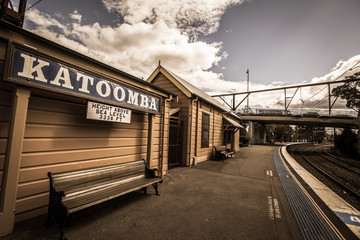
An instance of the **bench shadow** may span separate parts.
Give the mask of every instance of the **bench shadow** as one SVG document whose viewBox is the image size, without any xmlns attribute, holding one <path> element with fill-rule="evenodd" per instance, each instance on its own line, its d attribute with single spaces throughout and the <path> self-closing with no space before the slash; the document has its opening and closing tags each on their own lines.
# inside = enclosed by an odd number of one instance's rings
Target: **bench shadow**
<svg viewBox="0 0 360 240">
<path fill-rule="evenodd" d="M 71 232 L 75 232 L 79 229 L 83 228 L 108 216 L 115 211 L 120 211 L 121 209 L 125 209 L 131 205 L 141 201 L 144 201 L 153 195 L 155 196 L 155 190 L 150 187 L 149 186 L 147 196 L 141 191 L 135 191 L 107 201 L 90 207 L 72 214 L 71 225 L 64 228 L 65 236 L 71 235 Z M 45 226 L 47 215 L 41 215 L 34 218 L 20 222 L 15 224 L 13 233 L 0 238 L 2 240 L 26 240 L 30 239 L 45 240 L 59 239 L 60 234 L 59 225 L 56 221 L 52 221 L 50 226 Z M 69 239 L 73 239 L 70 236 Z"/>
<path fill-rule="evenodd" d="M 80 211 L 73 214 L 71 220 L 71 226 L 65 228 L 65 232 L 70 228 L 71 230 L 75 230 L 84 226 L 88 225 L 101 219 L 116 211 L 123 209 L 127 207 L 140 201 L 144 201 L 145 200 L 152 195 L 155 195 L 155 191 L 151 192 L 150 187 L 148 189 L 148 193 L 146 196 L 143 192 L 139 191 L 132 192 L 113 199 L 107 201 L 100 204 L 95 205 Z"/>
</svg>

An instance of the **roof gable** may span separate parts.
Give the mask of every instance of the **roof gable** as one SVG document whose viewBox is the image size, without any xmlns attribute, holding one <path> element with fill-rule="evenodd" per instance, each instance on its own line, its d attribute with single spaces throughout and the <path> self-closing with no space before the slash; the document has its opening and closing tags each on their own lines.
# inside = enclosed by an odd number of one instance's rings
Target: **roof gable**
<svg viewBox="0 0 360 240">
<path fill-rule="evenodd" d="M 176 77 L 174 77 L 174 74 L 164 68 L 163 68 L 160 64 L 150 76 L 147 80 L 150 83 L 152 83 L 156 78 L 159 73 L 161 73 L 171 82 L 183 93 L 188 97 L 190 98 L 192 95 L 190 91 L 178 81 Z"/>
<path fill-rule="evenodd" d="M 156 68 L 156 69 L 150 76 L 147 81 L 151 83 L 156 77 L 160 72 L 164 75 L 176 86 L 188 97 L 196 96 L 203 100 L 220 109 L 226 112 L 230 111 L 229 110 L 219 102 L 215 99 L 204 92 L 190 83 L 169 70 L 160 65 Z"/>
</svg>

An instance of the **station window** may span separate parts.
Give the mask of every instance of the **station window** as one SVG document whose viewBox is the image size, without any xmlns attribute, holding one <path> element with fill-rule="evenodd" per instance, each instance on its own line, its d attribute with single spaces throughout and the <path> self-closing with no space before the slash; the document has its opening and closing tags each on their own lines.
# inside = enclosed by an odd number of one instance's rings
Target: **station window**
<svg viewBox="0 0 360 240">
<path fill-rule="evenodd" d="M 210 115 L 205 113 L 202 113 L 202 123 L 201 140 L 201 146 L 202 148 L 209 147 L 209 142 L 210 124 Z"/>
</svg>

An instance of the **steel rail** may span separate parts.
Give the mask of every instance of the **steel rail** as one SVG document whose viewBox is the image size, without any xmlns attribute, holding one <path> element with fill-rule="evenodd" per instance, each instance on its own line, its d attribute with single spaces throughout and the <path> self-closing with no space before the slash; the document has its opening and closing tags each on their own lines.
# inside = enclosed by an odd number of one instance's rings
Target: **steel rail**
<svg viewBox="0 0 360 240">
<path fill-rule="evenodd" d="M 350 163 L 346 161 L 344 161 L 339 158 L 338 158 L 325 150 L 324 148 L 322 151 L 329 156 L 333 158 L 340 159 L 338 160 L 344 162 L 350 166 L 355 168 L 360 169 L 360 167 L 354 164 Z"/>
<path fill-rule="evenodd" d="M 303 159 L 315 169 L 326 177 L 333 182 L 342 188 L 349 193 L 353 195 L 356 199 L 360 201 L 360 194 L 351 189 L 337 179 L 333 177 L 319 167 L 314 164 L 309 158 L 304 156 L 303 151 L 300 150 L 299 152 Z"/>
<path fill-rule="evenodd" d="M 358 168 L 357 167 L 358 171 L 356 171 L 343 165 L 338 162 L 335 161 L 339 161 L 345 164 L 348 164 L 344 162 L 334 156 L 331 157 L 334 159 L 330 159 L 332 158 L 326 156 L 319 152 L 319 148 L 321 147 L 317 147 L 316 149 L 315 147 L 315 151 L 318 155 L 334 164 L 348 171 L 352 172 L 356 174 L 359 174 L 360 169 Z M 332 160 L 335 159 L 337 160 Z"/>
</svg>

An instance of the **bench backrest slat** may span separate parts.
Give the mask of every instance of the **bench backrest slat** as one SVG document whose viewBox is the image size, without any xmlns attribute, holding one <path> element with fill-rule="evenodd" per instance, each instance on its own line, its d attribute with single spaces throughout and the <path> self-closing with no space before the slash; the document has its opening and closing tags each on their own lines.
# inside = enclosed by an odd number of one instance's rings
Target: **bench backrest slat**
<svg viewBox="0 0 360 240">
<path fill-rule="evenodd" d="M 215 146 L 215 148 L 214 146 L 215 150 L 220 152 L 221 151 L 226 151 L 226 146 Z"/>
<path fill-rule="evenodd" d="M 134 161 L 136 162 L 125 163 L 108 166 L 101 167 L 62 173 L 57 173 L 51 174 L 52 180 L 55 186 L 57 191 L 65 191 L 73 188 L 78 185 L 82 185 L 96 181 L 105 181 L 110 180 L 114 178 L 119 178 L 128 176 L 133 175 L 145 175 L 145 166 L 143 161 Z"/>
<path fill-rule="evenodd" d="M 68 200 L 73 198 L 77 196 L 79 194 L 83 194 L 87 192 L 92 192 L 98 190 L 103 190 L 107 188 L 111 188 L 114 185 L 124 184 L 130 182 L 138 180 L 145 178 L 145 176 L 143 175 L 136 175 L 138 176 L 133 176 L 130 178 L 120 179 L 115 181 L 100 185 L 96 185 L 87 187 L 82 189 L 76 189 L 76 191 L 72 192 L 68 192 L 65 197 L 64 200 Z"/>
</svg>

